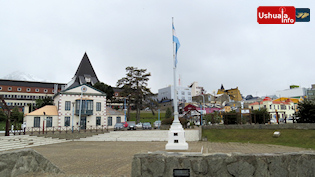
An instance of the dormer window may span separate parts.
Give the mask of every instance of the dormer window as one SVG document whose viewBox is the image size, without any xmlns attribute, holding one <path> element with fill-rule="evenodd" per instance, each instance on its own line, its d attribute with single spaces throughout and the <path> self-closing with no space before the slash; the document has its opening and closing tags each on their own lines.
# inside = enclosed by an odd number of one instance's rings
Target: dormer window
<svg viewBox="0 0 315 177">
<path fill-rule="evenodd" d="M 86 83 L 91 83 L 91 76 L 89 75 L 84 75 Z"/>
</svg>

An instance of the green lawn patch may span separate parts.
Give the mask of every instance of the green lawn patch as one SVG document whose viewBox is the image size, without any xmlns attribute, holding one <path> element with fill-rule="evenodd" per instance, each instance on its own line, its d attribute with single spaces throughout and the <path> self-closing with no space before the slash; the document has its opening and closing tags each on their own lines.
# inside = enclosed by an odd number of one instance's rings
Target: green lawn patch
<svg viewBox="0 0 315 177">
<path fill-rule="evenodd" d="M 282 145 L 286 146 L 306 148 L 310 148 L 315 150 L 315 130 L 303 130 L 287 129 L 283 129 L 279 130 L 281 134 L 281 136 L 277 138 L 273 138 L 273 133 L 277 130 L 255 129 L 208 129 L 203 131 L 203 137 L 207 137 L 208 141 L 215 142 L 237 142 L 246 143 L 267 144 Z"/>
<path fill-rule="evenodd" d="M 145 122 L 150 122 L 151 124 L 157 120 L 158 120 L 158 114 L 156 111 L 154 116 L 152 113 L 153 112 L 140 112 L 140 122 L 144 123 Z M 136 113 L 132 112 L 130 114 L 130 121 L 136 121 Z M 160 120 L 166 119 L 165 118 L 165 112 L 161 113 L 160 114 Z"/>
</svg>

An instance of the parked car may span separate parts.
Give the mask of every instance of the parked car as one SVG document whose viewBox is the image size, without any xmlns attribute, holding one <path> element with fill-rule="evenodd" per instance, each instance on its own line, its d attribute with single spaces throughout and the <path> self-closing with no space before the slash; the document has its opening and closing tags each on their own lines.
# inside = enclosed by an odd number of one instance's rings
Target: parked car
<svg viewBox="0 0 315 177">
<path fill-rule="evenodd" d="M 114 131 L 119 130 L 124 130 L 124 128 L 125 128 L 123 123 L 116 123 L 114 127 Z"/>
<path fill-rule="evenodd" d="M 128 123 L 126 122 L 122 122 L 122 123 L 124 126 L 124 128 L 127 128 L 128 127 Z"/>
<path fill-rule="evenodd" d="M 161 121 L 155 121 L 153 125 L 154 127 L 154 129 L 159 128 L 161 125 Z"/>
<path fill-rule="evenodd" d="M 136 125 L 137 128 L 142 128 L 143 124 L 141 122 L 137 124 Z"/>
<path fill-rule="evenodd" d="M 129 122 L 128 127 L 127 129 L 130 130 L 136 130 L 137 128 L 135 123 L 133 122 Z"/>
<path fill-rule="evenodd" d="M 148 122 L 146 122 L 142 124 L 142 129 L 152 129 L 152 127 L 150 123 Z"/>
</svg>

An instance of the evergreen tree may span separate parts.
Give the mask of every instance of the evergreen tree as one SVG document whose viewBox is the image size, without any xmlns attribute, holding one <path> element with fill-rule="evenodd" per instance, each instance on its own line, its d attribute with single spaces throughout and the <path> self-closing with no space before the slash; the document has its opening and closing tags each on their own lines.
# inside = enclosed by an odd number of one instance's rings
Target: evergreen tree
<svg viewBox="0 0 315 177">
<path fill-rule="evenodd" d="M 298 111 L 295 115 L 300 118 L 296 120 L 299 123 L 315 123 L 315 103 L 313 101 L 309 100 L 304 100 L 298 103 Z"/>
<path fill-rule="evenodd" d="M 42 99 L 37 99 L 35 100 L 36 106 L 37 110 L 38 109 L 47 105 L 53 105 L 53 99 L 50 97 L 47 96 Z"/>
<path fill-rule="evenodd" d="M 131 98 L 129 99 L 128 100 L 130 106 L 130 100 L 133 98 L 136 109 L 136 122 L 139 123 L 140 121 L 140 111 L 142 107 L 142 102 L 145 98 L 146 95 L 152 94 L 149 88 L 147 88 L 149 78 L 152 74 L 145 72 L 148 70 L 146 69 L 139 69 L 136 67 L 126 67 L 126 77 L 121 78 L 117 83 L 117 86 L 123 88 L 123 93 L 121 94 L 127 95 Z M 129 115 L 129 110 L 128 113 Z"/>
<path fill-rule="evenodd" d="M 172 117 L 172 113 L 170 108 L 169 107 L 166 109 L 165 118 L 171 118 Z"/>
<path fill-rule="evenodd" d="M 96 83 L 95 83 L 93 87 L 105 93 L 106 93 L 106 98 L 110 100 L 112 100 L 112 95 L 113 97 L 114 92 L 113 88 L 109 85 L 106 84 L 102 82 L 98 82 Z"/>
</svg>

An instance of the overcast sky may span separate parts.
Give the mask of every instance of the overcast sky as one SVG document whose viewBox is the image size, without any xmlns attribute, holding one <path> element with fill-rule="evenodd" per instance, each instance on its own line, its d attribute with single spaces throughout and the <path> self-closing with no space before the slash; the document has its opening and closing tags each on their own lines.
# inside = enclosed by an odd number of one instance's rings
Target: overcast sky
<svg viewBox="0 0 315 177">
<path fill-rule="evenodd" d="M 296 23 L 292 25 L 258 25 L 257 20 L 257 6 L 294 6 L 298 8 L 306 8 L 315 9 L 315 0 L 266 0 L 262 1 L 254 0 L 200 0 L 196 1 L 186 0 L 134 0 L 130 1 L 112 0 L 50 0 L 26 0 L 0 0 L 0 39 L 1 61 L 0 78 L 17 71 L 28 73 L 44 80 L 61 83 L 68 83 L 74 75 L 79 64 L 86 51 L 99 80 L 115 87 L 118 80 L 126 75 L 125 69 L 128 65 L 148 70 L 151 74 L 149 86 L 153 92 L 157 93 L 158 89 L 173 84 L 172 16 L 174 19 L 176 32 L 181 44 L 178 55 L 177 79 L 180 74 L 181 86 L 187 86 L 196 81 L 205 88 L 208 93 L 220 88 L 222 83 L 226 89 L 238 87 L 243 96 L 251 94 L 261 96 L 272 94 L 279 90 L 289 89 L 289 85 L 294 84 L 309 88 L 311 84 L 315 84 L 314 76 L 315 58 L 315 25 L 311 14 L 311 22 L 305 23 Z"/>
</svg>

